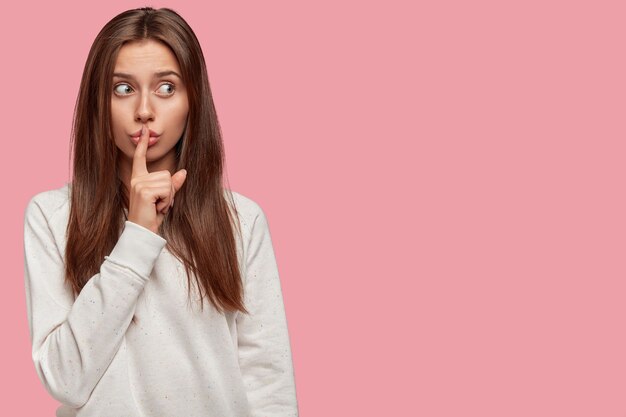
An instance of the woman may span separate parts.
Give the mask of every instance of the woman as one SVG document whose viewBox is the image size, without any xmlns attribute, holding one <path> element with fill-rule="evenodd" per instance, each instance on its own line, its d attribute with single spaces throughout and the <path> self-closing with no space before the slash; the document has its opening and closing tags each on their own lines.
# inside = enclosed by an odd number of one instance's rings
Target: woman
<svg viewBox="0 0 626 417">
<path fill-rule="evenodd" d="M 31 198 L 25 212 L 25 281 L 33 360 L 38 376 L 50 394 L 61 403 L 56 416 L 297 416 L 298 412 L 289 338 L 279 277 L 266 216 L 256 202 L 222 186 L 223 147 L 202 51 L 193 31 L 183 19 L 171 9 L 146 7 L 121 13 L 105 25 L 92 44 L 81 81 L 72 130 L 73 181 L 60 188 L 42 192 Z"/>
</svg>

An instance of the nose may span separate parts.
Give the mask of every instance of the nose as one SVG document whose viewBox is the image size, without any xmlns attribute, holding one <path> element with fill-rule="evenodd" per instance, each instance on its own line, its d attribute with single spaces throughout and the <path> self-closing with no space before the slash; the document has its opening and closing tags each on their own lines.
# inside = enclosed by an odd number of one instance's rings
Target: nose
<svg viewBox="0 0 626 417">
<path fill-rule="evenodd" d="M 137 108 L 135 116 L 135 120 L 143 124 L 147 123 L 149 121 L 154 120 L 154 116 L 150 101 L 149 93 L 145 94 L 142 94 Z"/>
</svg>

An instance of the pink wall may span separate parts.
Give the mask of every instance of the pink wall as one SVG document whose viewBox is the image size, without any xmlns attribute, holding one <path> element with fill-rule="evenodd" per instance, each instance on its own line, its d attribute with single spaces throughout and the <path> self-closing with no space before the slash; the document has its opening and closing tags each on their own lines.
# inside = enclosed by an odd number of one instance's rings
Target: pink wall
<svg viewBox="0 0 626 417">
<path fill-rule="evenodd" d="M 125 9 L 147 5 L 174 8 L 188 20 L 202 43 L 226 147 L 230 187 L 260 203 L 268 216 L 280 271 L 291 337 L 301 416 L 626 416 L 626 291 L 625 104 L 624 3 L 615 1 L 578 2 L 554 1 L 445 1 L 383 1 L 163 2 L 16 2 L 3 6 L 2 42 L 2 173 L 6 206 L 2 206 L 3 254 L 1 389 L 4 415 L 53 416 L 57 404 L 40 384 L 31 361 L 23 281 L 23 211 L 30 196 L 68 181 L 69 137 L 72 113 L 84 62 L 95 35 L 108 20 Z"/>
</svg>

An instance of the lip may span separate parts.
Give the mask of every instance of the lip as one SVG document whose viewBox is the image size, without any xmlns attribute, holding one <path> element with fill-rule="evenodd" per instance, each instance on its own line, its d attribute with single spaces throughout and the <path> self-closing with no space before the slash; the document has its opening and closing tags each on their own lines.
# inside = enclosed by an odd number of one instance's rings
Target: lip
<svg viewBox="0 0 626 417">
<path fill-rule="evenodd" d="M 153 145 L 159 140 L 160 137 L 161 136 L 154 131 L 150 129 L 149 129 L 149 138 L 148 147 L 152 146 Z M 139 139 L 141 135 L 141 129 L 132 134 L 131 137 L 131 141 L 132 141 L 135 146 L 139 143 Z"/>
<path fill-rule="evenodd" d="M 131 136 L 131 137 L 136 138 L 134 137 L 139 137 L 141 134 L 141 129 L 137 130 L 139 131 L 134 132 Z M 149 134 L 150 136 L 159 137 L 160 135 L 153 131 L 154 130 L 149 129 Z"/>
<path fill-rule="evenodd" d="M 159 141 L 160 136 L 150 136 L 149 138 L 148 147 L 152 146 L 153 145 Z M 137 145 L 139 142 L 140 136 L 133 136 L 132 135 L 131 140 L 134 145 Z"/>
</svg>

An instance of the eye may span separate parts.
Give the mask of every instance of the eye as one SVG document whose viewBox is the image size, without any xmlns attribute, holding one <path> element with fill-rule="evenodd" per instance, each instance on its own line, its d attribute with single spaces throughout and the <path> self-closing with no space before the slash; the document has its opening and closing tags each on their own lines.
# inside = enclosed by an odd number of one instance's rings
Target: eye
<svg viewBox="0 0 626 417">
<path fill-rule="evenodd" d="M 114 87 L 114 92 L 120 95 L 126 95 L 127 90 L 132 90 L 128 84 L 122 83 L 123 84 L 119 84 Z M 123 88 L 118 88 L 120 87 L 125 87 Z"/>
<path fill-rule="evenodd" d="M 166 84 L 162 84 L 159 88 L 159 90 L 166 93 L 166 95 L 171 95 L 174 93 L 175 87 L 173 84 L 169 83 L 164 83 Z M 163 89 L 163 87 L 167 87 L 170 89 Z"/>
</svg>

